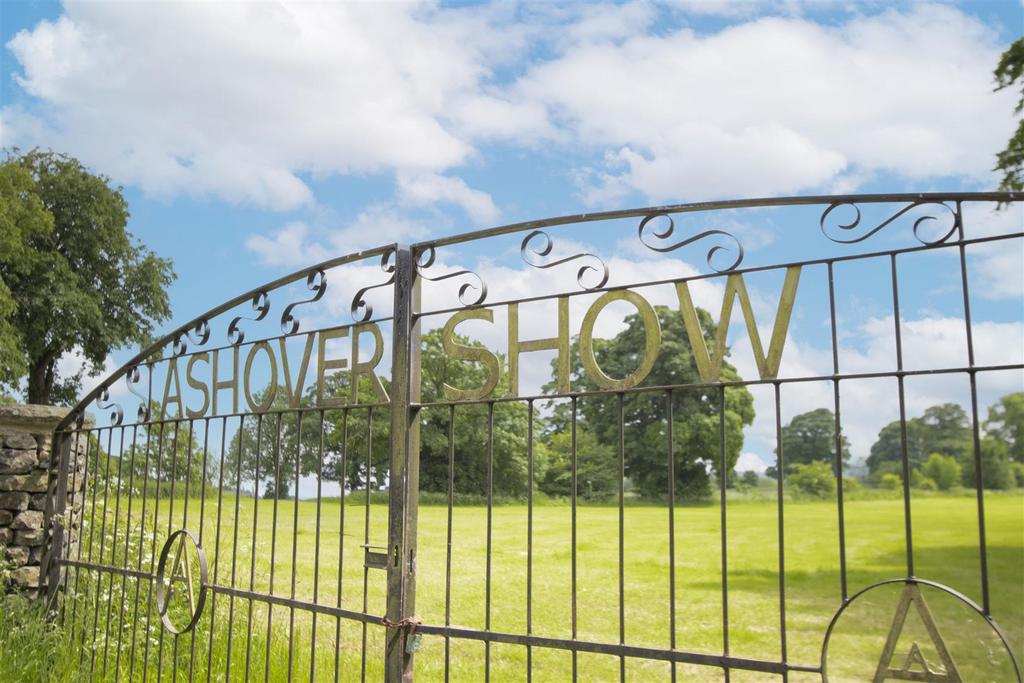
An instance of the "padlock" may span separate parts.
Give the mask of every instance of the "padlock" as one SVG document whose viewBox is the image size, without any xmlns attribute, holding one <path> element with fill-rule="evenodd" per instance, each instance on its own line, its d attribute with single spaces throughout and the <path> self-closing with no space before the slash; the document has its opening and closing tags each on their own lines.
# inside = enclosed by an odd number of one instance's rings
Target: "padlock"
<svg viewBox="0 0 1024 683">
<path fill-rule="evenodd" d="M 413 654 L 419 650 L 422 639 L 422 633 L 413 633 L 406 637 L 406 654 Z"/>
</svg>

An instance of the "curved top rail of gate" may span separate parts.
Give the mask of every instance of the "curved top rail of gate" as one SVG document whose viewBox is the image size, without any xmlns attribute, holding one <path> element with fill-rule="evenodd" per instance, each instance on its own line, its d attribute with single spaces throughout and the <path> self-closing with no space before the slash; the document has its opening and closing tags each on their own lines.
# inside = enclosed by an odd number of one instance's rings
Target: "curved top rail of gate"
<svg viewBox="0 0 1024 683">
<path fill-rule="evenodd" d="M 738 236 L 713 224 L 686 235 L 672 218 L 693 213 L 817 205 L 824 207 L 817 224 L 826 238 L 836 244 L 855 244 L 863 241 L 900 219 L 909 222 L 920 249 L 994 239 L 990 235 L 968 240 L 964 233 L 963 202 L 1005 204 L 1024 200 L 1024 192 L 936 192 L 920 193 L 828 195 L 746 199 L 688 203 L 579 214 L 515 223 L 412 244 L 418 276 L 435 282 L 460 277 L 457 305 L 424 313 L 436 313 L 495 303 L 487 300 L 486 282 L 471 270 L 456 270 L 438 275 L 429 270 L 437 258 L 438 249 L 528 231 L 519 248 L 524 263 L 536 268 L 548 268 L 573 262 L 579 287 L 588 292 L 606 291 L 609 272 L 603 260 L 595 254 L 581 252 L 568 256 L 551 256 L 554 242 L 544 229 L 622 219 L 641 219 L 633 228 L 643 247 L 662 255 L 690 245 L 711 244 L 703 256 L 712 272 L 704 277 L 781 267 L 777 264 L 740 269 L 745 254 Z M 88 406 L 111 411 L 111 423 L 115 426 L 123 424 L 123 407 L 108 398 L 114 383 L 125 377 L 129 392 L 147 403 L 139 405 L 139 423 L 149 422 L 148 408 L 153 396 L 143 397 L 134 387 L 140 383 L 140 367 L 176 356 L 184 356 L 189 345 L 202 351 L 218 351 L 241 345 L 245 339 L 245 326 L 269 317 L 272 294 L 305 281 L 305 291 L 288 298 L 280 314 L 281 340 L 299 334 L 301 306 L 321 300 L 327 289 L 326 271 L 343 266 L 377 264 L 377 280 L 363 284 L 352 294 L 350 312 L 354 324 L 387 320 L 386 316 L 375 318 L 366 297 L 371 290 L 392 286 L 395 276 L 394 256 L 397 245 L 390 244 L 333 258 L 294 272 L 238 295 L 185 323 L 146 347 L 85 395 L 56 429 L 64 431 L 73 423 L 81 424 Z M 252 310 L 238 312 L 225 327 L 227 346 L 207 347 L 213 319 L 248 303 Z M 878 219 L 865 219 L 860 207 L 883 204 L 902 205 Z M 1024 232 L 995 237 L 1024 237 Z"/>
</svg>

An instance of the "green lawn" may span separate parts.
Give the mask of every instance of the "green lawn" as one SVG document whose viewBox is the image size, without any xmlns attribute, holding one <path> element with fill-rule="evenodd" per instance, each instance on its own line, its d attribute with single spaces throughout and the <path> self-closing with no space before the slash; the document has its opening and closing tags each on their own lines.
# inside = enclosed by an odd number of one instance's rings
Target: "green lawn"
<svg viewBox="0 0 1024 683">
<path fill-rule="evenodd" d="M 316 559 L 318 505 L 313 501 L 277 501 L 276 538 L 272 541 L 275 502 L 240 498 L 237 525 L 234 499 L 224 497 L 217 552 L 217 499 L 189 500 L 187 526 L 198 533 L 200 513 L 212 581 L 228 587 L 234 562 L 235 586 L 248 590 L 252 557 L 254 507 L 258 507 L 253 591 L 270 592 L 272 554 L 274 595 L 291 597 L 294 553 L 295 597 L 336 606 L 340 541 L 344 544 L 341 605 L 354 611 L 364 608 L 362 548 L 366 511 L 359 500 L 346 500 L 343 534 L 338 499 L 320 503 L 319 566 Z M 233 613 L 231 636 L 231 678 L 244 677 L 248 640 L 250 676 L 262 680 L 269 659 L 271 680 L 288 678 L 290 609 L 274 607 L 267 656 L 267 604 L 255 602 L 249 633 L 249 601 L 220 595 L 208 602 L 194 635 L 175 638 L 145 618 L 148 582 L 140 582 L 140 617 L 134 615 L 135 580 L 105 577 L 99 584 L 99 630 L 94 678 L 124 676 L 131 658 L 139 679 L 149 633 L 148 677 L 159 667 L 168 679 L 175 663 L 186 677 L 193 649 L 195 671 L 205 679 L 211 615 L 215 612 L 212 676 L 223 678 L 227 657 L 229 612 Z M 734 656 L 773 660 L 781 657 L 777 508 L 773 501 L 728 501 L 729 647 Z M 817 665 L 826 627 L 841 603 L 836 502 L 800 502 L 785 503 L 786 617 L 789 662 Z M 721 653 L 723 647 L 720 512 L 717 504 L 676 508 L 676 648 L 692 652 Z M 625 507 L 625 640 L 630 645 L 669 646 L 669 585 L 668 508 L 655 506 Z M 914 496 L 913 511 L 915 574 L 951 587 L 981 602 L 976 503 L 974 497 Z M 578 638 L 618 643 L 618 507 L 591 506 L 578 508 Z M 992 613 L 1019 654 L 1024 644 L 1024 496 L 985 494 Z M 869 584 L 906 575 L 902 499 L 859 500 L 846 503 L 847 580 L 850 595 Z M 570 638 L 570 506 L 550 504 L 534 507 L 533 633 L 545 636 Z M 494 507 L 490 625 L 496 631 L 526 633 L 527 509 L 523 504 Z M 453 514 L 451 624 L 480 629 L 485 628 L 486 507 L 457 506 Z M 447 508 L 429 505 L 420 508 L 416 612 L 426 624 L 444 624 Z M 851 607 L 829 651 L 839 664 L 864 663 L 873 674 L 898 595 L 885 591 Z M 338 619 L 318 615 L 314 640 L 311 614 L 295 610 L 291 667 L 297 680 L 310 677 L 311 643 L 315 643 L 315 680 L 333 679 Z M 940 595 L 926 593 L 955 658 L 969 671 L 1001 656 L 986 632 L 972 630 L 971 616 Z M 451 641 L 451 679 L 473 681 L 484 679 L 485 646 L 479 641 Z M 363 630 L 359 622 L 341 619 L 338 663 L 343 680 L 359 679 Z M 491 680 L 525 680 L 526 649 L 497 643 L 490 648 Z M 571 676 L 571 655 L 565 651 L 533 648 L 534 681 L 563 680 Z M 417 678 L 430 681 L 444 678 L 444 638 L 427 636 L 417 657 Z M 603 681 L 618 677 L 618 658 L 580 653 L 578 663 L 581 680 Z M 368 627 L 367 680 L 380 680 L 384 628 Z M 630 680 L 668 680 L 669 664 L 626 659 Z M 366 601 L 371 614 L 384 612 L 384 571 L 370 570 Z M 386 506 L 370 507 L 370 543 L 386 542 Z M 678 671 L 688 680 L 723 680 L 719 669 L 680 665 Z M 91 633 L 95 595 L 81 597 L 73 612 Z M 157 552 L 166 534 L 171 501 L 160 500 Z M 123 565 L 125 504 L 122 500 L 116 564 Z M 781 680 L 765 674 L 733 672 L 733 681 Z M 181 528 L 185 505 L 176 499 L 172 528 Z M 140 500 L 134 500 L 132 542 L 137 545 Z M 106 536 L 112 538 L 114 499 L 109 500 Z M 108 602 L 112 603 L 110 639 L 105 628 Z M 821 680 L 814 674 L 797 674 L 789 680 Z M 133 627 L 136 633 L 135 656 L 130 658 Z M 109 539 L 103 561 L 111 562 Z"/>
</svg>

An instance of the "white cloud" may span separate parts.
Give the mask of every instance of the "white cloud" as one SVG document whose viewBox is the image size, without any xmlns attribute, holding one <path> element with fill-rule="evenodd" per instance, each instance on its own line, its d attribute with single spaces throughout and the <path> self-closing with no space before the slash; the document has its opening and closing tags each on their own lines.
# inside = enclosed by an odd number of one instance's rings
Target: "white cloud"
<svg viewBox="0 0 1024 683">
<path fill-rule="evenodd" d="M 748 452 L 744 452 L 740 454 L 734 469 L 738 472 L 753 471 L 760 475 L 764 475 L 767 466 L 758 454 Z"/>
<path fill-rule="evenodd" d="M 245 248 L 259 256 L 264 265 L 299 267 L 326 260 L 328 252 L 321 244 L 308 241 L 309 225 L 297 221 L 289 223 L 271 236 L 251 235 L 245 240 Z"/>
<path fill-rule="evenodd" d="M 503 4 L 453 9 L 436 4 L 246 3 L 68 3 L 61 18 L 18 33 L 7 45 L 22 67 L 17 83 L 41 105 L 0 111 L 0 128 L 9 143 L 49 145 L 75 154 L 116 179 L 156 195 L 206 195 L 278 209 L 313 205 L 308 177 L 396 171 L 399 196 L 414 205 L 436 200 L 461 205 L 475 222 L 493 222 L 499 215 L 492 198 L 453 175 L 458 167 L 481 160 L 483 142 L 498 141 L 520 150 L 568 150 L 567 172 L 579 177 L 586 201 L 612 203 L 635 191 L 656 201 L 798 192 L 813 188 L 854 190 L 869 178 L 888 172 L 919 183 L 950 174 L 969 184 L 991 182 L 992 150 L 1001 148 L 1013 126 L 1013 92 L 991 93 L 991 70 L 1002 48 L 996 32 L 954 7 L 919 4 L 824 24 L 801 18 L 799 2 L 769 10 L 786 16 L 746 19 L 763 5 L 693 1 L 675 3 L 681 14 L 731 14 L 727 27 L 707 33 L 661 26 L 661 11 L 647 3 L 519 10 Z M 588 169 L 577 154 L 606 158 Z"/>
<path fill-rule="evenodd" d="M 415 206 L 427 206 L 440 202 L 454 203 L 462 208 L 475 222 L 491 225 L 498 220 L 500 213 L 489 194 L 470 188 L 462 179 L 431 173 L 419 173 L 415 174 L 401 173 L 398 177 L 398 193 L 401 200 Z"/>
<path fill-rule="evenodd" d="M 245 247 L 259 258 L 264 265 L 299 268 L 337 257 L 395 242 L 410 242 L 425 238 L 428 233 L 427 225 L 388 206 L 374 204 L 360 212 L 348 225 L 339 228 L 313 227 L 301 221 L 291 222 L 269 235 L 250 234 L 245 241 Z"/>
<path fill-rule="evenodd" d="M 991 300 L 1019 300 L 1024 297 L 1024 239 L 1014 239 L 1007 241 L 1001 240 L 973 245 L 968 248 L 967 252 L 971 258 L 968 268 L 972 298 L 978 297 Z M 968 203 L 964 206 L 963 215 L 965 235 L 967 239 L 1016 233 L 1024 230 L 1024 207 L 1020 203 L 1009 204 L 998 210 L 991 204 Z"/>
<path fill-rule="evenodd" d="M 492 26 L 501 11 L 480 9 L 441 9 L 432 4 L 192 3 L 68 3 L 61 18 L 18 33 L 7 45 L 21 64 L 20 87 L 46 104 L 45 129 L 39 119 L 12 108 L 3 109 L 4 137 L 13 142 L 48 144 L 74 153 L 117 179 L 158 195 L 211 195 L 273 208 L 292 208 L 310 203 L 313 197 L 302 175 L 402 169 L 429 173 L 464 163 L 474 150 L 451 115 L 468 100 L 467 111 L 486 110 L 492 119 L 510 118 L 506 101 L 488 96 L 482 86 L 494 66 L 516 53 L 519 32 Z"/>
<path fill-rule="evenodd" d="M 628 191 L 637 191 L 654 201 L 790 193 L 809 188 L 845 187 L 876 172 L 891 172 L 916 182 L 950 174 L 974 183 L 991 181 L 992 150 L 1001 148 L 1013 127 L 1012 93 L 991 93 L 991 70 L 1002 48 L 994 31 L 952 7 L 916 4 L 904 10 L 855 17 L 839 25 L 825 25 L 798 18 L 761 18 L 703 35 L 684 29 L 665 34 L 639 35 L 615 44 L 599 39 L 569 48 L 558 58 L 537 65 L 516 84 L 526 99 L 544 102 L 559 125 L 572 131 L 578 142 L 608 152 L 604 167 L 591 170 L 583 189 L 585 199 L 614 202 Z"/>
</svg>

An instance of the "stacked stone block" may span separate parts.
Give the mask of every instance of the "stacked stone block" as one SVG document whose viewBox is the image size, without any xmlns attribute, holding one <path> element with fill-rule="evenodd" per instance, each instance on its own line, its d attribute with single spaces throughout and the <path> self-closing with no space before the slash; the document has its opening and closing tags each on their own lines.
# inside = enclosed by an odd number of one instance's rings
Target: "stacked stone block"
<svg viewBox="0 0 1024 683">
<path fill-rule="evenodd" d="M 52 451 L 53 428 L 67 415 L 68 409 L 36 405 L 0 405 L 0 553 L 4 568 L 8 573 L 8 590 L 17 590 L 29 596 L 36 596 L 40 583 L 40 574 L 48 551 L 50 527 L 46 516 L 53 507 L 56 495 L 58 455 Z M 77 441 L 72 435 L 69 462 L 67 504 L 64 518 L 69 549 L 77 543 L 85 483 L 85 433 Z"/>
</svg>

